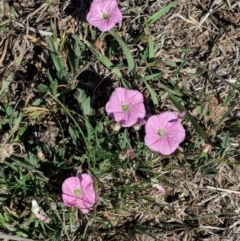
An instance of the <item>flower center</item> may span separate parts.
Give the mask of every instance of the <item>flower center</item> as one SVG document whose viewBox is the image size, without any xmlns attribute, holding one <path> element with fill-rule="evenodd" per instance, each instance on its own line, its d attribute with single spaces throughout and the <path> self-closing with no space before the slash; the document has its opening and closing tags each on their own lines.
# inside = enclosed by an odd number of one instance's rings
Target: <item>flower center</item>
<svg viewBox="0 0 240 241">
<path fill-rule="evenodd" d="M 102 17 L 105 21 L 106 20 L 109 18 L 109 15 L 106 13 L 102 13 Z"/>
<path fill-rule="evenodd" d="M 125 112 L 129 111 L 129 105 L 127 104 L 123 104 L 121 105 L 121 109 L 124 113 Z"/>
<path fill-rule="evenodd" d="M 78 188 L 76 188 L 73 192 L 75 197 L 79 197 L 82 193 L 80 189 Z"/>
<path fill-rule="evenodd" d="M 158 134 L 160 137 L 164 137 L 166 134 L 165 130 L 164 129 L 160 129 L 158 130 Z"/>
</svg>

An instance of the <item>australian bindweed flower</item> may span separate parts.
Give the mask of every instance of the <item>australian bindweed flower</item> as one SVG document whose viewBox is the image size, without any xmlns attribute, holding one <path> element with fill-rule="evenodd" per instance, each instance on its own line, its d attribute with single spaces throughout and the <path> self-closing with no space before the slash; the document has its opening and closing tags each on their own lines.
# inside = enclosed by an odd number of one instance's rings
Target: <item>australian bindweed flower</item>
<svg viewBox="0 0 240 241">
<path fill-rule="evenodd" d="M 104 32 L 108 31 L 113 28 L 116 24 L 122 21 L 122 14 L 119 8 L 118 9 L 118 4 L 116 0 L 94 0 L 91 4 L 91 6 L 86 18 L 89 24 L 95 26 L 93 27 L 97 27 L 100 31 Z"/>
<path fill-rule="evenodd" d="M 143 102 L 143 96 L 139 91 L 135 90 L 130 90 L 123 88 L 116 88 L 115 90 L 110 97 L 110 98 L 105 107 L 107 114 L 122 126 L 125 127 L 129 127 L 135 124 L 139 119 L 143 119 L 146 113 L 145 108 Z"/>
<path fill-rule="evenodd" d="M 158 115 L 154 115 L 149 118 L 145 126 L 145 133 L 146 131 L 145 139 L 145 143 L 150 149 L 154 151 L 159 152 L 164 155 L 168 155 L 174 152 L 178 147 L 180 143 L 184 141 L 185 137 L 185 130 L 181 123 L 179 122 L 178 118 L 179 117 L 172 112 L 168 111 L 167 111 Z"/>
<path fill-rule="evenodd" d="M 98 198 L 93 186 L 93 180 L 91 176 L 87 174 L 81 174 L 80 176 L 67 178 L 63 183 L 62 186 L 62 198 L 65 205 L 70 207 L 74 206 L 79 208 L 84 214 L 89 212 L 91 207 L 93 207 L 96 202 L 97 202 Z"/>
</svg>

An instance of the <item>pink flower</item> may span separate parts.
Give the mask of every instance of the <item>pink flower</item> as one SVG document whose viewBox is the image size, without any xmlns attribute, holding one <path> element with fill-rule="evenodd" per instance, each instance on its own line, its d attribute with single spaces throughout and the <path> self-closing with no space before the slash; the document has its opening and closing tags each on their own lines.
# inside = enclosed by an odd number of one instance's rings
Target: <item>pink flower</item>
<svg viewBox="0 0 240 241">
<path fill-rule="evenodd" d="M 121 126 L 125 127 L 129 127 L 135 124 L 139 119 L 143 119 L 146 113 L 145 108 L 143 102 L 143 95 L 138 91 L 134 90 L 130 90 L 123 88 L 116 88 L 106 105 L 106 111 L 110 117 L 112 117 L 115 121 L 120 123 Z"/>
<path fill-rule="evenodd" d="M 145 139 L 145 143 L 151 150 L 159 152 L 164 155 L 168 155 L 174 152 L 182 141 L 185 139 L 185 130 L 182 125 L 178 120 L 178 118 L 173 112 L 167 111 L 157 115 L 151 116 L 148 120 L 145 126 L 145 133 L 146 131 Z"/>
<path fill-rule="evenodd" d="M 81 174 L 80 176 L 67 178 L 63 183 L 62 186 L 62 198 L 65 205 L 70 207 L 73 206 L 78 207 L 81 211 L 83 213 L 87 213 L 89 212 L 91 207 L 97 202 L 98 198 L 93 186 L 93 180 L 91 176 L 87 174 Z"/>
<path fill-rule="evenodd" d="M 113 28 L 116 24 L 122 21 L 122 14 L 119 8 L 118 9 L 118 4 L 116 0 L 93 0 L 89 11 L 87 15 L 87 19 L 88 23 L 96 27 L 101 31 L 104 32 L 108 31 Z"/>
</svg>

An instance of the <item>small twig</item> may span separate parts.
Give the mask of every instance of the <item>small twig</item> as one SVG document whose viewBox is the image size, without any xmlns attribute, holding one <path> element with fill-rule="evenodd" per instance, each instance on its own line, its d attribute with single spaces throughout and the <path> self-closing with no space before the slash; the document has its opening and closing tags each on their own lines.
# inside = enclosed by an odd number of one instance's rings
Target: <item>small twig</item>
<svg viewBox="0 0 240 241">
<path fill-rule="evenodd" d="M 2 63 L 2 62 L 4 59 L 6 54 L 9 41 L 9 40 L 7 37 L 5 41 L 4 47 L 1 58 L 0 59 L 0 67 Z"/>
<path fill-rule="evenodd" d="M 211 229 L 218 230 L 226 230 L 226 228 L 215 227 L 213 226 L 208 226 L 200 225 L 199 228 Z"/>
<path fill-rule="evenodd" d="M 90 226 L 92 222 L 89 220 L 86 225 L 83 233 L 82 238 L 85 238 L 88 227 Z"/>
<path fill-rule="evenodd" d="M 207 187 L 203 187 L 211 190 L 226 192 L 229 193 L 240 194 L 240 192 L 238 191 L 231 190 L 227 189 L 218 188 L 210 186 L 205 186 Z"/>
<path fill-rule="evenodd" d="M 54 34 L 51 32 L 49 32 L 37 29 L 38 28 L 28 27 L 28 31 L 29 30 L 35 33 L 38 33 L 44 36 L 51 36 Z M 14 23 L 23 28 L 26 29 L 27 27 L 23 24 L 14 20 L 13 21 Z"/>
<path fill-rule="evenodd" d="M 26 19 L 22 21 L 25 22 L 27 19 L 27 22 L 29 18 L 30 18 L 38 12 L 43 9 L 45 9 L 43 11 L 49 6 L 47 5 L 49 4 L 45 3 L 43 4 L 38 8 L 34 11 L 29 14 L 28 15 Z"/>
<path fill-rule="evenodd" d="M 221 0 L 214 0 L 211 5 L 209 10 L 205 16 L 203 17 L 198 26 L 197 29 L 199 29 L 204 22 L 209 16 L 210 15 L 212 14 L 214 10 L 214 6 L 217 5 L 218 5 L 223 1 Z"/>
</svg>

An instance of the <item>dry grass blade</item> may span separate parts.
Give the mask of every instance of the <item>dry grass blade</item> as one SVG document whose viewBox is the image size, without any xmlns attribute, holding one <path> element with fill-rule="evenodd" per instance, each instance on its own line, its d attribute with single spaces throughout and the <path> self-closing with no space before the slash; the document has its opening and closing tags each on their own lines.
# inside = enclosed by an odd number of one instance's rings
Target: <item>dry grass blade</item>
<svg viewBox="0 0 240 241">
<path fill-rule="evenodd" d="M 22 238 L 17 236 L 1 233 L 3 232 L 0 232 L 0 238 L 1 238 L 5 241 L 5 240 L 7 241 L 7 240 L 11 241 L 9 240 L 14 241 L 39 241 L 37 240 L 30 239 L 26 238 Z"/>
</svg>

